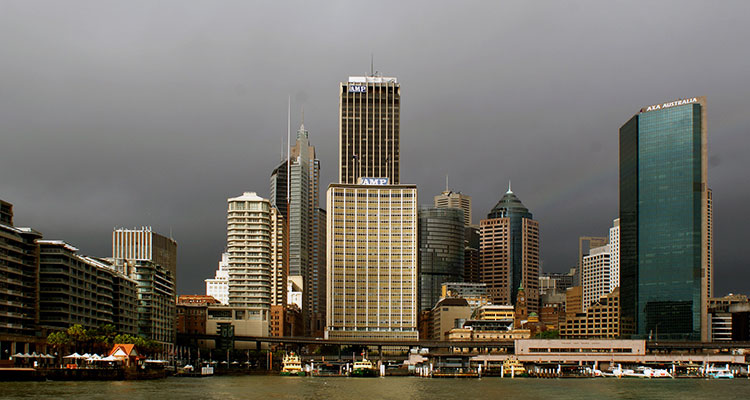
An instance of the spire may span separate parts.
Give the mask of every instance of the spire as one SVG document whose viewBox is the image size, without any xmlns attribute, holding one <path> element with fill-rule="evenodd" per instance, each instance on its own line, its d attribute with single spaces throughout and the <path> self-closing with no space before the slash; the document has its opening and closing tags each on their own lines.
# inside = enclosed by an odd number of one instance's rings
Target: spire
<svg viewBox="0 0 750 400">
<path fill-rule="evenodd" d="M 509 180 L 508 189 L 509 190 L 505 193 L 513 193 L 511 189 L 511 180 Z"/>
<path fill-rule="evenodd" d="M 301 111 L 301 124 L 299 129 L 297 132 L 297 140 L 299 140 L 302 138 L 308 139 L 306 138 L 310 137 L 308 136 L 308 132 L 305 128 L 304 123 L 304 106 L 302 106 Z"/>
</svg>

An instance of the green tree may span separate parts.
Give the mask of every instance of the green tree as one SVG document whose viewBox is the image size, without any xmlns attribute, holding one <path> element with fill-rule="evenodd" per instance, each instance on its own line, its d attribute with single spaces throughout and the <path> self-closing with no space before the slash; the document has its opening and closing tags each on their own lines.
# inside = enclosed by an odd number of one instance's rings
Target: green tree
<svg viewBox="0 0 750 400">
<path fill-rule="evenodd" d="M 77 352 L 80 348 L 81 344 L 88 342 L 89 338 L 86 330 L 83 326 L 79 324 L 75 324 L 67 329 L 66 333 L 71 339 L 74 345 Z"/>
<path fill-rule="evenodd" d="M 72 340 L 65 331 L 56 331 L 58 332 L 53 332 L 48 335 L 47 339 L 47 343 L 58 348 L 62 348 L 71 344 Z"/>
<path fill-rule="evenodd" d="M 559 331 L 557 330 L 547 330 L 537 334 L 536 337 L 542 339 L 558 339 L 559 337 Z"/>
</svg>

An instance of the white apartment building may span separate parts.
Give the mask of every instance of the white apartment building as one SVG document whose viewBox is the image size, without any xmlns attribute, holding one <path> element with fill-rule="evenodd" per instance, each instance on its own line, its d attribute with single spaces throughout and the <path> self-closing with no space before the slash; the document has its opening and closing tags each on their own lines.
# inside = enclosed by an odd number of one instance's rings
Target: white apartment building
<svg viewBox="0 0 750 400">
<path fill-rule="evenodd" d="M 229 253 L 222 253 L 222 259 L 219 261 L 218 268 L 213 279 L 205 279 L 206 289 L 206 294 L 215 298 L 223 305 L 228 305 L 229 301 L 228 288 L 228 280 L 229 276 L 228 272 L 229 266 Z"/>
<path fill-rule="evenodd" d="M 611 279 L 611 257 L 609 244 L 591 249 L 589 255 L 583 257 L 583 263 L 581 277 L 582 282 L 583 300 L 582 311 L 585 313 L 589 306 L 604 296 L 610 293 Z"/>
<path fill-rule="evenodd" d="M 271 206 L 269 200 L 260 197 L 254 192 L 246 192 L 241 196 L 228 199 L 227 251 L 229 255 L 228 282 L 228 304 L 233 307 L 240 307 L 247 310 L 247 319 L 265 326 L 264 332 L 268 330 L 268 323 L 272 294 L 272 261 L 271 257 L 272 231 Z"/>
<path fill-rule="evenodd" d="M 394 339 L 418 339 L 417 322 L 417 221 L 417 189 L 415 185 L 376 185 L 330 184 L 327 194 L 327 308 L 325 337 L 329 338 Z"/>
</svg>

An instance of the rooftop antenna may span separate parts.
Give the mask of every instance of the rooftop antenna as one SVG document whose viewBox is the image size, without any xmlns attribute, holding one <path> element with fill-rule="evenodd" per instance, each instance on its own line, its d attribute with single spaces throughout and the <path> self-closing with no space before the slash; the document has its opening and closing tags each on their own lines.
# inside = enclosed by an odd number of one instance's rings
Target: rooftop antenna
<svg viewBox="0 0 750 400">
<path fill-rule="evenodd" d="M 446 180 L 445 191 L 447 192 L 449 190 L 448 179 L 448 174 L 446 174 Z"/>
<path fill-rule="evenodd" d="M 512 193 L 511 186 L 511 180 L 509 180 L 508 191 L 507 193 Z"/>
<path fill-rule="evenodd" d="M 371 71 L 370 76 L 372 77 L 376 76 L 374 74 L 374 56 L 372 52 L 371 53 Z"/>
</svg>

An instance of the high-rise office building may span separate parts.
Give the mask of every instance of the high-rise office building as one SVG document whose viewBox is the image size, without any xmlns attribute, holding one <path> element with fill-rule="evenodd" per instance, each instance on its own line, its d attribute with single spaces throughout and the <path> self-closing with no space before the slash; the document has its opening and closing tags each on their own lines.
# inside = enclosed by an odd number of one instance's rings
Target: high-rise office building
<svg viewBox="0 0 750 400">
<path fill-rule="evenodd" d="M 229 276 L 228 272 L 229 268 L 229 253 L 225 252 L 222 254 L 222 258 L 219 262 L 218 267 L 214 278 L 205 279 L 206 287 L 206 295 L 214 298 L 220 302 L 221 304 L 228 305 L 229 298 L 228 293 L 228 280 Z"/>
<path fill-rule="evenodd" d="M 124 261 L 131 263 L 143 261 L 151 262 L 163 266 L 170 274 L 176 285 L 177 280 L 177 245 L 176 241 L 152 231 L 152 227 L 143 227 L 139 228 L 130 229 L 121 228 L 113 230 L 113 258 L 116 265 L 121 266 Z M 129 275 L 130 271 L 119 271 Z"/>
<path fill-rule="evenodd" d="M 459 208 L 463 210 L 464 214 L 464 225 L 468 227 L 468 226 L 472 225 L 472 218 L 471 197 L 459 192 L 453 192 L 446 187 L 446 190 L 434 197 L 434 206 L 437 208 Z"/>
<path fill-rule="evenodd" d="M 315 317 L 323 312 L 317 299 L 320 295 L 318 282 L 325 280 L 324 276 L 318 276 L 320 265 L 315 263 L 320 261 L 317 254 L 320 250 L 317 246 L 322 244 L 316 239 L 319 232 L 319 187 L 320 163 L 316 156 L 315 148 L 310 145 L 309 134 L 302 123 L 297 133 L 295 143 L 290 149 L 290 166 L 285 159 L 271 174 L 271 204 L 276 207 L 283 218 L 288 221 L 288 277 L 301 276 L 303 295 L 302 313 L 306 335 L 312 335 L 315 327 L 322 331 L 322 322 Z"/>
<path fill-rule="evenodd" d="M 495 304 L 515 304 L 519 287 L 524 287 L 529 312 L 539 312 L 539 224 L 510 188 L 482 222 L 480 222 L 480 255 L 481 281 L 487 284 L 490 297 Z"/>
<path fill-rule="evenodd" d="M 464 264 L 464 214 L 460 208 L 448 208 L 426 207 L 420 209 L 418 217 L 419 259 L 419 290 L 420 310 L 431 310 L 441 297 L 441 287 L 444 282 L 463 282 Z"/>
<path fill-rule="evenodd" d="M 417 253 L 418 249 L 417 232 L 417 190 L 415 185 L 368 185 L 330 184 L 327 194 L 328 225 L 327 232 L 327 321 L 325 334 L 327 338 L 417 339 L 417 294 Z"/>
<path fill-rule="evenodd" d="M 287 298 L 288 262 L 288 249 L 289 241 L 287 233 L 288 231 L 285 219 L 277 208 L 272 205 L 270 209 L 271 225 L 271 305 L 285 307 Z"/>
<path fill-rule="evenodd" d="M 313 296 L 311 300 L 311 308 L 314 312 L 310 317 L 311 335 L 315 337 L 322 337 L 324 334 L 326 319 L 325 320 L 326 306 L 326 229 L 327 213 L 325 209 L 319 208 L 317 212 L 317 221 L 314 225 L 313 246 L 312 278 L 310 285 Z"/>
<path fill-rule="evenodd" d="M 464 271 L 463 276 L 465 282 L 481 283 L 480 252 L 480 232 L 478 226 L 465 226 L 464 231 Z"/>
<path fill-rule="evenodd" d="M 340 83 L 339 94 L 339 127 L 340 131 L 339 154 L 339 183 L 357 184 L 360 177 L 388 178 L 390 184 L 398 184 L 400 179 L 400 86 L 395 77 L 362 76 L 358 77 L 349 77 L 348 81 Z"/>
<path fill-rule="evenodd" d="M 682 340 L 707 340 L 708 221 L 706 97 L 699 97 L 668 102 L 645 107 L 620 128 L 620 270 L 623 335 L 644 338 L 656 334 L 660 339 Z"/>
<path fill-rule="evenodd" d="M 603 237 L 583 236 L 579 237 L 579 241 L 578 258 L 576 268 L 576 285 L 582 285 L 582 273 L 583 258 L 590 254 L 591 249 L 600 247 L 606 245 L 608 242 L 608 237 Z"/>
<path fill-rule="evenodd" d="M 611 281 L 611 253 L 609 244 L 599 247 L 590 249 L 590 254 L 583 257 L 583 262 L 581 270 L 581 276 L 583 295 L 582 311 L 585 313 L 589 306 L 604 296 L 610 293 Z"/>
</svg>

